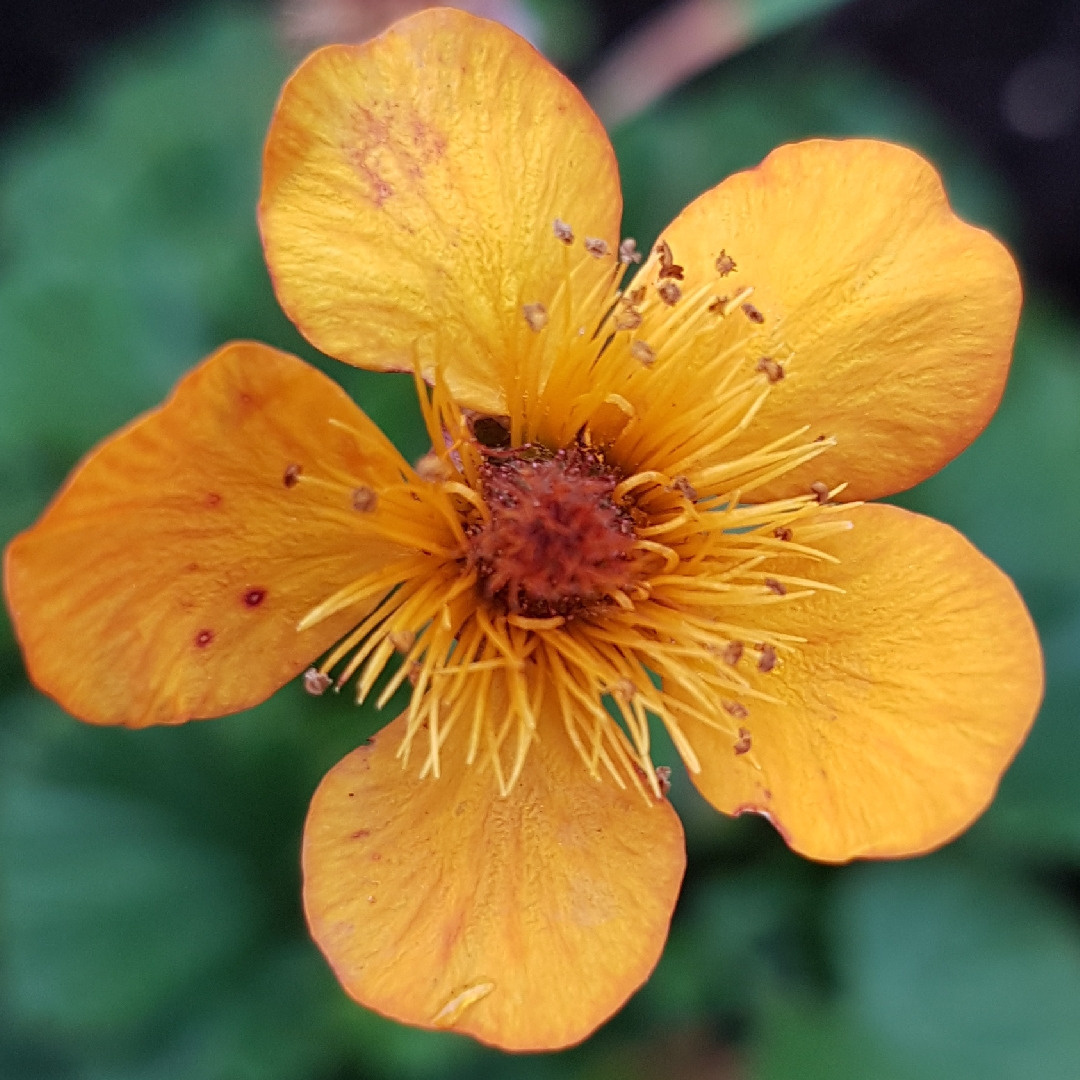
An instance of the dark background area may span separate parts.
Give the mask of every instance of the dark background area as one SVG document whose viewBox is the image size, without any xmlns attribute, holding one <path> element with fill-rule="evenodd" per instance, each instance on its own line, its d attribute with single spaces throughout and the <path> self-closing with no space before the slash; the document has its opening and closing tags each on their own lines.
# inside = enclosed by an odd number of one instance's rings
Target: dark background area
<svg viewBox="0 0 1080 1080">
<path fill-rule="evenodd" d="M 1080 174 L 1080 3 L 1068 0 L 854 0 L 820 24 L 824 38 L 858 54 L 928 99 L 1011 185 L 1022 209 L 1024 232 L 1020 255 L 1029 279 L 1049 288 L 1074 309 L 1080 309 L 1080 202 L 1077 178 Z M 6 3 L 0 15 L 0 130 L 18 122 L 21 116 L 63 93 L 96 50 L 115 37 L 160 21 L 192 4 L 192 0 L 49 0 L 36 4 Z M 662 4 L 662 0 L 604 0 L 598 4 L 599 46 L 594 56 Z"/>
</svg>

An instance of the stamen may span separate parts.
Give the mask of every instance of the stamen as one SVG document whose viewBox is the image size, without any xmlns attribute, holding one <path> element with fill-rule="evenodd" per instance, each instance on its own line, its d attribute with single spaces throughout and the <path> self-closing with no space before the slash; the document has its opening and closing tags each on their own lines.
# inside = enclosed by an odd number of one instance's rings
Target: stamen
<svg viewBox="0 0 1080 1080">
<path fill-rule="evenodd" d="M 529 326 L 533 331 L 538 333 L 547 327 L 549 320 L 549 315 L 545 306 L 542 303 L 536 302 L 523 305 L 523 314 Z"/>
</svg>

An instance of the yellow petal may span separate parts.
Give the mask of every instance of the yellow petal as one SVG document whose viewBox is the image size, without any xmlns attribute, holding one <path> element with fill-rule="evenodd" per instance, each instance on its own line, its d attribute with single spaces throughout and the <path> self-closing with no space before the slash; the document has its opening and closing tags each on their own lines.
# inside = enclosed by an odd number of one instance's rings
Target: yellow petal
<svg viewBox="0 0 1080 1080">
<path fill-rule="evenodd" d="M 780 363 L 784 372 L 748 431 L 724 449 L 724 457 L 737 458 L 809 424 L 809 437 L 836 436 L 838 447 L 752 494 L 756 502 L 806 491 L 814 481 L 850 484 L 843 498 L 869 499 L 904 490 L 941 468 L 976 437 L 997 407 L 1006 379 L 1021 299 L 1017 269 L 1005 248 L 988 234 L 959 220 L 951 211 L 936 171 L 915 152 L 880 141 L 810 141 L 778 148 L 756 169 L 736 174 L 692 203 L 662 235 L 686 273 L 684 292 L 712 283 L 715 294 L 735 299 L 743 288 L 754 287 L 749 301 L 764 317 L 763 325 L 745 325 L 744 365 L 749 375 L 764 355 Z M 693 375 L 716 351 L 707 333 L 680 360 L 680 392 L 687 411 L 712 394 L 714 374 Z M 736 267 L 721 277 L 715 265 L 723 252 Z M 671 373 L 658 363 L 653 377 L 671 382 Z M 737 305 L 730 319 L 746 321 Z"/>
<path fill-rule="evenodd" d="M 399 458 L 388 442 L 333 381 L 291 356 L 255 343 L 232 343 L 206 360 L 180 383 L 168 401 L 90 452 L 36 525 L 16 538 L 5 553 L 5 592 L 32 680 L 70 712 L 89 722 L 137 727 L 220 715 L 255 705 L 303 669 L 365 612 L 364 606 L 351 608 L 300 634 L 296 624 L 312 607 L 349 582 L 387 562 L 397 551 L 359 535 L 345 477 L 376 490 L 396 480 Z M 338 482 L 328 488 L 317 481 L 329 475 Z M 331 419 L 350 426 L 350 433 L 330 425 Z"/>
<path fill-rule="evenodd" d="M 417 779 L 415 763 L 404 769 L 395 754 L 404 730 L 403 717 L 330 770 L 313 798 L 304 836 L 305 904 L 311 931 L 350 996 L 387 1016 L 421 1027 L 450 1028 L 508 1050 L 548 1050 L 579 1042 L 611 1015 L 648 976 L 661 954 L 685 865 L 682 829 L 668 803 L 647 803 L 639 793 L 591 779 L 564 732 L 560 716 L 548 708 L 519 780 L 507 797 L 499 797 L 491 770 L 465 766 L 462 753 L 443 751 L 442 777 Z"/>
<path fill-rule="evenodd" d="M 360 46 L 332 46 L 314 53 L 288 81 L 268 133 L 259 213 L 264 245 L 279 300 L 298 327 L 318 348 L 353 365 L 382 370 L 411 369 L 417 359 L 426 373 L 440 363 L 458 401 L 491 412 L 506 412 L 506 388 L 536 337 L 523 312 L 525 304 L 551 307 L 569 265 L 578 266 L 572 288 L 586 292 L 613 273 L 621 209 L 617 164 L 603 128 L 577 90 L 527 43 L 502 26 L 452 9 L 428 9 L 397 24 L 381 37 Z M 603 239 L 611 250 L 603 259 L 584 256 L 585 238 Z M 556 218 L 572 227 L 575 243 L 568 249 L 553 233 Z"/>
<path fill-rule="evenodd" d="M 737 754 L 731 738 L 702 727 L 693 742 L 703 766 L 694 781 L 708 800 L 726 813 L 758 812 L 770 817 L 796 852 L 831 863 L 859 857 L 896 857 L 928 852 L 963 831 L 991 802 L 1001 775 L 1026 737 L 1042 697 L 1042 661 L 1037 636 L 1026 609 L 1010 580 L 951 527 L 894 507 L 872 504 L 847 511 L 855 528 L 820 544 L 843 560 L 837 565 L 823 564 L 816 577 L 845 589 L 784 605 L 775 626 L 807 641 L 781 653 L 780 664 L 755 684 L 784 702 L 781 706 L 747 700 L 749 715 L 740 722 L 749 736 Z"/>
</svg>

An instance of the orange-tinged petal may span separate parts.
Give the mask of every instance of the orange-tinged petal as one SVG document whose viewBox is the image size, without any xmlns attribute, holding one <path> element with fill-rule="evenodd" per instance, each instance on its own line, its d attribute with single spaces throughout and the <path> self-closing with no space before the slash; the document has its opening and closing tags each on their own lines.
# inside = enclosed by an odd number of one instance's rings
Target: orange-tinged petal
<svg viewBox="0 0 1080 1080">
<path fill-rule="evenodd" d="M 464 752 L 443 752 L 442 777 L 418 779 L 414 762 L 404 769 L 396 753 L 405 726 L 401 717 L 369 744 L 346 757 L 325 777 L 312 802 L 304 837 L 305 904 L 311 931 L 350 996 L 390 1017 L 425 1028 L 447 1027 L 511 1051 L 556 1049 L 580 1041 L 608 1017 L 645 981 L 660 956 L 685 866 L 683 835 L 678 818 L 667 802 L 647 803 L 638 792 L 591 779 L 566 735 L 556 710 L 546 709 L 520 778 L 507 797 L 500 797 L 490 770 L 464 765 Z"/>
<path fill-rule="evenodd" d="M 346 362 L 376 370 L 410 369 L 418 358 L 425 373 L 439 362 L 458 401 L 493 413 L 506 411 L 506 387 L 536 336 L 523 315 L 524 304 L 551 305 L 571 263 L 579 267 L 572 281 L 577 295 L 612 275 L 622 208 L 617 163 L 603 127 L 575 88 L 526 42 L 502 26 L 453 9 L 429 9 L 398 23 L 381 37 L 360 46 L 330 46 L 313 54 L 287 82 L 269 131 L 259 212 L 264 245 L 279 300 L 298 327 L 317 347 Z M 612 253 L 600 259 L 585 258 L 581 245 L 589 237 L 605 240 Z M 576 234 L 572 253 L 553 235 L 555 219 L 568 223 Z"/>
<path fill-rule="evenodd" d="M 758 812 L 769 816 L 798 853 L 835 863 L 858 857 L 895 857 L 923 853 L 951 839 L 971 823 L 990 803 L 1001 775 L 1021 745 L 1042 699 L 1041 651 L 1033 624 L 1011 581 L 951 527 L 894 507 L 872 504 L 847 511 L 855 529 L 820 543 L 843 561 L 816 571 L 818 579 L 843 587 L 844 594 L 823 592 L 783 607 L 776 626 L 807 641 L 781 653 L 781 664 L 758 683 L 784 705 L 747 701 L 748 752 L 736 753 L 731 739 L 702 727 L 692 740 L 703 765 L 694 782 L 710 802 L 726 813 Z"/>
<path fill-rule="evenodd" d="M 995 411 L 1006 380 L 1021 299 L 1019 277 L 1009 253 L 993 237 L 954 216 L 935 170 L 915 152 L 891 144 L 869 140 L 814 141 L 779 147 L 757 168 L 734 175 L 692 203 L 663 234 L 686 273 L 685 291 L 712 280 L 717 294 L 735 299 L 746 286 L 755 289 L 748 301 L 764 316 L 745 358 L 748 373 L 763 355 L 782 363 L 784 373 L 748 431 L 723 451 L 734 459 L 808 424 L 811 436 L 836 436 L 838 447 L 752 494 L 756 502 L 803 492 L 815 481 L 849 484 L 843 498 L 869 499 L 904 490 L 941 468 L 975 438 Z M 713 387 L 693 378 L 693 367 L 709 359 L 710 338 L 701 336 L 681 375 L 687 410 L 708 396 Z M 736 267 L 721 277 L 715 264 L 723 251 Z M 671 379 L 659 364 L 655 377 Z"/>
<path fill-rule="evenodd" d="M 220 715 L 256 705 L 304 668 L 367 610 L 354 607 L 302 633 L 296 625 L 311 608 L 351 581 L 387 562 L 396 551 L 358 535 L 347 485 L 320 485 L 315 478 L 350 476 L 375 490 L 398 477 L 397 452 L 334 382 L 296 358 L 259 344 L 234 342 L 210 357 L 183 379 L 167 402 L 106 441 L 87 456 L 36 525 L 13 540 L 5 556 L 5 592 L 32 680 L 68 710 L 88 722 L 138 727 Z M 349 425 L 351 432 L 332 426 L 330 420 Z"/>
</svg>

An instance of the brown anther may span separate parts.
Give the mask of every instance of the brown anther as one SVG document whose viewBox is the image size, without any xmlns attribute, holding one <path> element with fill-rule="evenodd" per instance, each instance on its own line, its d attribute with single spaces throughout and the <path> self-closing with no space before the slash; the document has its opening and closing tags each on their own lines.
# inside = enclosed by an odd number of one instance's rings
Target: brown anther
<svg viewBox="0 0 1080 1080">
<path fill-rule="evenodd" d="M 628 264 L 632 263 L 639 264 L 642 260 L 642 255 L 637 249 L 636 241 L 632 237 L 628 237 L 621 242 L 619 248 L 619 261 L 624 264 Z"/>
<path fill-rule="evenodd" d="M 666 241 L 661 240 L 654 249 L 660 260 L 659 280 L 669 279 L 682 280 L 684 276 L 684 267 L 675 263 L 670 246 Z"/>
<path fill-rule="evenodd" d="M 450 479 L 451 474 L 450 467 L 437 455 L 432 451 L 420 458 L 415 465 L 415 469 L 419 477 L 425 481 L 434 482 Z"/>
<path fill-rule="evenodd" d="M 637 329 L 643 323 L 643 318 L 640 312 L 634 307 L 626 307 L 616 313 L 613 320 L 613 324 L 616 331 L 631 331 Z"/>
<path fill-rule="evenodd" d="M 645 300 L 647 293 L 647 288 L 644 284 L 631 290 L 626 294 L 625 301 L 628 305 L 634 306 L 638 306 Z"/>
<path fill-rule="evenodd" d="M 409 630 L 397 630 L 390 632 L 387 636 L 388 641 L 395 651 L 401 654 L 407 654 L 413 647 L 416 640 L 416 636 L 414 632 Z"/>
<path fill-rule="evenodd" d="M 765 317 L 761 311 L 752 304 L 748 303 L 742 303 L 741 309 L 747 318 L 752 322 L 759 325 L 765 323 Z"/>
<path fill-rule="evenodd" d="M 652 366 L 656 359 L 656 355 L 654 351 L 646 342 L 638 340 L 632 343 L 630 350 L 632 356 L 646 367 Z"/>
<path fill-rule="evenodd" d="M 765 579 L 764 583 L 767 588 L 778 596 L 784 596 L 787 592 L 786 586 L 776 579 L 771 577 Z"/>
<path fill-rule="evenodd" d="M 724 309 L 729 302 L 730 297 L 726 296 L 716 296 L 707 309 L 711 313 L 718 313 L 723 312 Z"/>
<path fill-rule="evenodd" d="M 781 526 L 774 529 L 773 534 L 774 537 L 782 541 L 791 541 L 793 537 L 793 531 L 789 528 Z"/>
<path fill-rule="evenodd" d="M 662 797 L 666 797 L 670 790 L 671 786 L 671 767 L 662 765 L 655 768 L 655 772 Z"/>
<path fill-rule="evenodd" d="M 633 699 L 637 692 L 636 688 L 632 682 L 627 678 L 623 678 L 616 681 L 610 688 L 610 692 L 615 698 L 625 704 L 629 703 Z"/>
<path fill-rule="evenodd" d="M 414 687 L 418 685 L 422 669 L 422 665 L 414 661 L 409 664 L 409 668 L 407 676 L 410 685 Z"/>
<path fill-rule="evenodd" d="M 769 382 L 774 384 L 783 379 L 785 375 L 783 367 L 771 357 L 761 357 L 756 364 L 755 370 L 766 374 Z"/>
<path fill-rule="evenodd" d="M 816 481 L 810 485 L 810 489 L 816 498 L 816 501 L 821 504 L 825 503 L 828 499 L 829 495 L 829 488 L 824 482 Z"/>
<path fill-rule="evenodd" d="M 473 436 L 479 444 L 490 449 L 500 449 L 509 446 L 511 440 L 510 421 L 509 416 L 492 416 L 483 415 L 474 417 L 471 421 L 471 425 Z"/>
<path fill-rule="evenodd" d="M 722 657 L 725 663 L 731 666 L 737 665 L 743 654 L 744 646 L 742 641 L 734 640 L 727 643 L 723 650 Z"/>
<path fill-rule="evenodd" d="M 726 701 L 721 704 L 724 710 L 737 719 L 744 719 L 749 715 L 749 711 L 746 706 L 737 701 Z"/>
<path fill-rule="evenodd" d="M 718 274 L 722 277 L 726 276 L 736 269 L 736 262 L 726 252 L 723 248 L 715 262 L 715 268 Z"/>
<path fill-rule="evenodd" d="M 671 280 L 661 281 L 657 288 L 658 294 L 665 304 L 669 306 L 673 306 L 681 299 L 682 291 L 675 281 Z"/>
<path fill-rule="evenodd" d="M 699 494 L 686 477 L 681 475 L 674 478 L 671 485 L 671 488 L 678 491 L 690 502 L 696 502 Z"/>
<path fill-rule="evenodd" d="M 587 253 L 597 259 L 602 258 L 608 255 L 610 251 L 608 243 L 601 238 L 586 238 L 584 242 L 584 246 Z"/>
<path fill-rule="evenodd" d="M 735 755 L 742 755 L 750 751 L 752 747 L 752 737 L 750 731 L 744 727 L 739 727 L 739 739 L 734 743 L 734 751 Z"/>
<path fill-rule="evenodd" d="M 548 325 L 549 317 L 546 307 L 541 303 L 537 302 L 533 303 L 525 304 L 522 309 L 526 321 L 531 329 L 535 332 L 540 332 Z"/>
<path fill-rule="evenodd" d="M 573 228 L 560 218 L 556 218 L 553 223 L 553 230 L 554 234 L 558 240 L 567 245 L 571 245 L 574 240 Z"/>
<path fill-rule="evenodd" d="M 315 668 L 309 668 L 302 676 L 303 689 L 309 694 L 313 696 L 321 696 L 331 684 L 332 680 L 327 674 L 319 671 Z"/>
<path fill-rule="evenodd" d="M 772 644 L 764 643 L 759 646 L 760 654 L 757 666 L 759 671 L 766 673 L 770 672 L 775 668 L 778 659 L 776 651 Z"/>
<path fill-rule="evenodd" d="M 287 488 L 292 488 L 298 483 L 302 472 L 302 467 L 298 464 L 294 463 L 287 466 L 284 472 L 283 479 L 284 486 Z"/>
<path fill-rule="evenodd" d="M 352 508 L 358 511 L 366 513 L 374 511 L 377 505 L 378 498 L 376 493 L 372 488 L 365 486 L 359 486 L 352 491 Z"/>
</svg>

